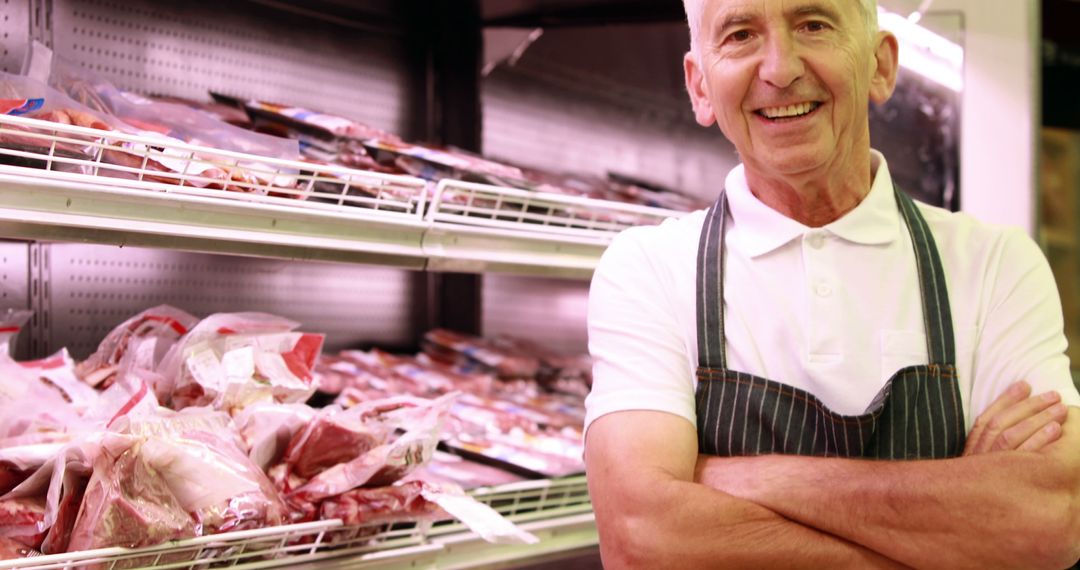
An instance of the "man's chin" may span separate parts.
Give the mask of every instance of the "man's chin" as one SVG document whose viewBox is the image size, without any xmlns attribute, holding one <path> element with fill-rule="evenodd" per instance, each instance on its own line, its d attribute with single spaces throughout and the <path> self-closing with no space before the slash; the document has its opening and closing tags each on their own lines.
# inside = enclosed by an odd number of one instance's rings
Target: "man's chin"
<svg viewBox="0 0 1080 570">
<path fill-rule="evenodd" d="M 753 160 L 743 160 L 747 167 L 757 170 L 759 174 L 770 177 L 780 176 L 787 177 L 794 177 L 819 172 L 828 165 L 830 156 L 828 152 L 814 152 L 803 148 L 795 151 L 778 149 L 759 153 L 759 157 Z"/>
</svg>

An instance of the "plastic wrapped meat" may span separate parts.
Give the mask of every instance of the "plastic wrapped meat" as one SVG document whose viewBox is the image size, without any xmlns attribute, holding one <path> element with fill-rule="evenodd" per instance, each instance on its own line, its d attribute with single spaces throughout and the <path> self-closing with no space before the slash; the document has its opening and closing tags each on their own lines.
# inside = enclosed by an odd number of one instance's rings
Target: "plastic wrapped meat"
<svg viewBox="0 0 1080 570">
<path fill-rule="evenodd" d="M 0 500 L 0 537 L 4 537 L 30 549 L 38 550 L 45 538 L 45 532 L 31 530 L 39 527 L 45 516 L 46 505 L 44 497 L 32 497 L 28 498 L 9 498 Z"/>
<path fill-rule="evenodd" d="M 520 529 L 489 507 L 466 495 L 458 485 L 446 484 L 438 485 L 422 481 L 407 481 L 390 486 L 356 489 L 323 502 L 319 512 L 323 519 L 340 519 L 347 525 L 367 525 L 405 521 L 457 519 L 488 542 L 503 544 L 535 544 L 540 541 L 537 537 Z"/>
<path fill-rule="evenodd" d="M 503 485 L 522 481 L 524 478 L 501 469 L 468 460 L 456 455 L 440 451 L 436 451 L 431 461 L 408 476 L 406 480 L 420 480 L 436 483 L 450 483 L 459 485 L 465 489 Z"/>
<path fill-rule="evenodd" d="M 199 320 L 186 312 L 168 305 L 160 305 L 141 312 L 125 321 L 113 329 L 102 341 L 95 352 L 76 367 L 76 372 L 87 384 L 104 388 L 111 385 L 120 366 L 121 361 L 127 353 L 140 347 L 146 361 L 134 363 L 138 367 L 153 370 L 164 356 L 172 345 L 191 329 Z"/>
<path fill-rule="evenodd" d="M 5 560 L 14 560 L 28 557 L 32 555 L 36 555 L 36 552 L 17 541 L 4 537 L 0 537 L 0 561 Z"/>
<path fill-rule="evenodd" d="M 399 429 L 404 430 L 403 434 L 365 452 L 354 455 L 352 459 L 342 462 L 320 472 L 290 494 L 292 499 L 304 502 L 315 502 L 363 486 L 385 486 L 399 480 L 430 460 L 438 443 L 442 424 L 451 406 L 460 394 L 452 393 L 433 401 L 405 397 L 364 404 L 346 413 L 360 411 L 362 418 L 367 414 L 377 415 L 379 421 L 390 430 Z"/>
<path fill-rule="evenodd" d="M 7 447 L 69 440 L 72 433 L 77 433 L 87 427 L 87 422 L 80 417 L 79 411 L 54 384 L 18 364 L 5 354 L 0 353 L 0 447 Z"/>
<path fill-rule="evenodd" d="M 312 370 L 321 350 L 324 336 L 319 334 L 292 332 L 299 324 L 273 315 L 261 313 L 219 313 L 203 319 L 183 338 L 172 347 L 157 369 L 164 383 L 160 391 L 168 394 L 175 409 L 196 406 L 210 406 L 231 412 L 259 402 L 293 403 L 306 401 L 318 387 Z"/>
<path fill-rule="evenodd" d="M 314 476 L 340 463 L 344 463 L 368 452 L 386 440 L 389 429 L 375 421 L 366 422 L 357 414 L 343 411 L 335 407 L 324 409 L 302 430 L 291 441 L 285 454 L 285 461 L 293 473 L 306 479 Z"/>
<path fill-rule="evenodd" d="M 434 329 L 424 335 L 424 352 L 435 361 L 462 366 L 466 372 L 479 367 L 483 370 L 491 370 L 501 378 L 536 378 L 541 370 L 541 360 L 509 342 L 485 339 L 443 329 Z"/>
<path fill-rule="evenodd" d="M 43 465 L 57 455 L 63 447 L 63 443 L 46 443 L 7 447 L 0 449 L 0 496 L 4 495 L 28 478 Z"/>
<path fill-rule="evenodd" d="M 97 460 L 69 541 L 69 550 L 76 551 L 115 546 L 139 548 L 174 540 L 196 537 L 198 533 L 196 522 L 183 507 L 163 476 L 140 453 L 140 442 L 131 437 L 109 434 Z M 129 568 L 151 563 L 150 559 L 125 560 L 123 567 Z"/>
<path fill-rule="evenodd" d="M 198 524 L 200 534 L 211 534 L 280 524 L 284 518 L 284 506 L 279 496 L 261 469 L 254 465 L 239 447 L 240 438 L 228 417 L 223 414 L 204 410 L 193 410 L 188 413 L 184 412 L 132 422 L 129 432 L 143 439 L 139 455 L 159 472 L 179 502 Z"/>
<path fill-rule="evenodd" d="M 370 524 L 374 523 L 425 520 L 437 520 L 451 518 L 438 505 L 425 499 L 422 494 L 424 484 L 420 481 L 412 481 L 390 486 L 355 489 L 323 501 L 320 507 L 320 516 L 323 520 L 340 519 L 347 525 Z"/>
<path fill-rule="evenodd" d="M 316 410 L 304 404 L 287 404 L 265 403 L 247 407 L 234 417 L 234 421 L 240 431 L 250 459 L 264 471 L 281 462 L 290 443 L 299 432 L 305 429 L 317 414 Z"/>
<path fill-rule="evenodd" d="M 236 435 L 227 417 L 219 413 L 195 410 L 190 413 L 169 413 L 159 417 L 133 421 L 116 433 L 107 436 L 97 461 L 71 539 L 70 549 L 76 550 L 113 546 L 140 547 L 175 539 L 282 524 L 285 519 L 284 505 L 268 479 L 238 448 Z"/>
</svg>

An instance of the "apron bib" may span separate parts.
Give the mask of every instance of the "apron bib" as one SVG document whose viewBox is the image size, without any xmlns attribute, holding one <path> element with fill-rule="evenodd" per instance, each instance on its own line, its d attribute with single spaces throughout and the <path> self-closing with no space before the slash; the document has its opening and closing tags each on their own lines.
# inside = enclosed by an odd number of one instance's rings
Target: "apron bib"
<svg viewBox="0 0 1080 570">
<path fill-rule="evenodd" d="M 894 193 L 915 249 L 930 364 L 905 367 L 894 374 L 862 415 L 842 415 L 831 410 L 814 395 L 802 389 L 727 368 L 724 320 L 724 275 L 726 199 L 724 193 L 711 208 L 702 229 L 698 251 L 697 310 L 699 365 L 697 370 L 696 409 L 700 453 L 723 456 L 785 454 L 892 459 L 922 459 L 956 457 L 963 452 L 966 434 L 956 371 L 951 311 L 939 254 L 930 229 L 912 200 L 894 187 Z"/>
</svg>

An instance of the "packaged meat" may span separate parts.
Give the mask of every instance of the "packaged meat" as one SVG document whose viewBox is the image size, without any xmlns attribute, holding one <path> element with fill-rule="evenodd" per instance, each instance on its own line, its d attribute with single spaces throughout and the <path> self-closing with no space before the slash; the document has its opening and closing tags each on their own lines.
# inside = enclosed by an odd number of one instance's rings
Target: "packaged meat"
<svg viewBox="0 0 1080 570">
<path fill-rule="evenodd" d="M 69 550 L 74 551 L 116 546 L 139 548 L 174 540 L 198 536 L 197 523 L 174 494 L 163 473 L 140 453 L 142 440 L 131 436 L 113 433 L 105 437 L 100 454 L 97 458 L 69 542 Z M 130 568 L 152 563 L 153 557 L 124 560 L 121 567 Z"/>
<path fill-rule="evenodd" d="M 45 497 L 30 497 L 28 498 L 8 498 L 0 499 L 0 536 L 13 541 L 27 548 L 36 550 L 40 549 L 42 543 L 45 538 L 45 532 L 33 530 L 41 527 L 45 514 Z"/>
<path fill-rule="evenodd" d="M 85 422 L 74 405 L 65 398 L 66 394 L 46 379 L 39 378 L 32 370 L 25 369 L 5 354 L 0 351 L 0 446 L 9 446 L 62 441 L 85 427 Z"/>
<path fill-rule="evenodd" d="M 174 409 L 211 405 L 220 410 L 237 411 L 251 404 L 270 401 L 286 403 L 307 401 L 317 387 L 311 371 L 321 350 L 324 336 L 319 334 L 292 332 L 299 324 L 283 318 L 262 313 L 219 313 L 205 318 L 169 350 L 157 370 L 166 385 L 162 391 L 168 394 Z"/>
<path fill-rule="evenodd" d="M 430 462 L 416 470 L 403 480 L 420 480 L 436 483 L 450 483 L 458 485 L 467 490 L 482 487 L 489 487 L 519 482 L 525 480 L 523 477 L 498 468 L 469 460 L 454 454 L 436 450 Z"/>
<path fill-rule="evenodd" d="M 62 399 L 73 407 L 77 413 L 82 414 L 95 405 L 98 400 L 98 392 L 79 379 L 76 373 L 76 364 L 65 348 L 51 356 L 43 359 L 19 362 L 20 366 L 28 372 L 37 376 L 39 382 L 56 391 Z"/>
<path fill-rule="evenodd" d="M 38 555 L 38 553 L 32 549 L 15 540 L 3 537 L 0 537 L 0 561 L 7 560 L 14 560 Z"/>
<path fill-rule="evenodd" d="M 48 58 L 48 84 L 89 108 L 116 118 L 141 130 L 144 135 L 156 133 L 191 144 L 267 157 L 294 161 L 299 158 L 299 149 L 296 141 L 255 132 L 237 127 L 187 105 L 149 99 L 130 92 L 122 91 L 90 69 L 50 53 L 42 53 L 41 57 Z M 264 173 L 251 182 L 257 184 L 275 183 L 288 186 L 296 171 L 277 170 L 256 162 L 243 162 L 239 164 L 248 173 Z M 218 157 L 217 168 L 223 171 L 215 176 L 223 180 L 243 181 L 236 172 L 229 172 L 232 161 Z M 198 164 L 191 163 L 180 167 L 172 165 L 173 170 L 190 173 Z M 38 51 L 48 52 L 42 45 L 35 42 L 32 56 L 38 56 Z M 244 187 L 230 187 L 229 190 L 251 190 Z M 168 158 L 163 158 L 162 163 L 169 164 Z M 202 157 L 213 160 L 212 156 Z"/>
<path fill-rule="evenodd" d="M 193 410 L 184 412 L 162 412 L 158 417 L 119 421 L 115 431 L 105 435 L 71 538 L 71 550 L 115 546 L 140 547 L 176 539 L 280 524 L 286 519 L 284 504 L 263 472 L 251 462 L 238 447 L 239 437 L 226 414 L 205 410 Z"/>
<path fill-rule="evenodd" d="M 106 335 L 94 353 L 76 366 L 76 373 L 89 385 L 104 388 L 110 386 L 123 359 L 128 353 L 133 353 L 139 357 L 132 365 L 153 371 L 171 347 L 198 322 L 197 318 L 184 311 L 168 305 L 159 305 L 143 311 L 121 323 Z"/>
<path fill-rule="evenodd" d="M 304 429 L 300 430 L 289 443 L 284 459 L 292 472 L 303 478 L 308 479 L 340 463 L 344 463 L 365 454 L 385 441 L 389 434 L 389 428 L 380 422 L 367 420 L 353 410 L 344 411 L 336 406 L 321 409 Z"/>
<path fill-rule="evenodd" d="M 418 399 L 412 398 L 399 398 L 388 404 L 370 403 L 359 408 L 367 412 L 377 413 L 380 421 L 389 428 L 405 430 L 403 434 L 365 452 L 348 461 L 339 463 L 319 473 L 292 493 L 292 497 L 311 502 L 318 501 L 363 486 L 386 486 L 408 475 L 411 471 L 430 460 L 438 443 L 442 424 L 459 393 L 452 393 L 435 400 L 425 401 L 417 405 L 410 405 Z"/>
<path fill-rule="evenodd" d="M 492 509 L 465 494 L 460 487 L 452 484 L 435 484 L 424 481 L 414 480 L 387 486 L 355 489 L 324 501 L 320 508 L 320 516 L 324 519 L 340 519 L 347 525 L 368 525 L 412 521 L 431 521 L 455 518 L 486 541 L 501 544 L 535 544 L 540 541 L 537 537 L 519 528 Z"/>
<path fill-rule="evenodd" d="M 55 457 L 63 447 L 64 443 L 54 442 L 0 448 L 0 496 L 6 494 L 24 481 L 47 462 Z"/>
<path fill-rule="evenodd" d="M 507 340 L 485 339 L 443 329 L 435 329 L 425 334 L 423 348 L 425 353 L 435 361 L 460 366 L 462 370 L 467 372 L 479 367 L 483 370 L 491 370 L 501 378 L 536 378 L 541 369 L 541 360 Z"/>
<path fill-rule="evenodd" d="M 415 480 L 390 486 L 354 489 L 323 501 L 318 512 L 322 520 L 341 519 L 345 525 L 363 525 L 379 523 L 427 520 L 444 520 L 451 517 L 436 504 L 424 498 L 422 494 L 425 482 Z"/>
<path fill-rule="evenodd" d="M 305 429 L 316 416 L 316 410 L 304 404 L 291 404 L 261 403 L 244 408 L 233 419 L 242 436 L 250 459 L 264 471 L 281 462 L 291 442 L 298 433 Z"/>
<path fill-rule="evenodd" d="M 303 108 L 255 100 L 242 101 L 245 111 L 257 122 L 277 123 L 291 129 L 295 129 L 327 139 L 365 139 L 377 137 L 393 140 L 399 140 L 396 136 L 386 131 L 369 126 L 347 118 Z M 234 101 L 235 99 L 216 93 L 211 93 L 217 101 Z"/>
<path fill-rule="evenodd" d="M 13 536 L 24 536 L 39 535 L 43 539 L 38 541 L 34 547 L 47 554 L 65 552 L 91 471 L 91 467 L 100 449 L 99 433 L 92 432 L 81 435 L 54 452 L 33 474 L 4 496 L 0 500 L 40 502 L 43 507 L 42 513 L 32 521 L 25 520 L 20 523 L 10 523 L 6 526 L 1 525 L 0 535 Z"/>
<path fill-rule="evenodd" d="M 518 441 L 497 441 L 489 437 L 462 435 L 450 438 L 446 441 L 447 449 L 468 459 L 500 468 L 530 479 L 556 478 L 584 473 L 584 463 L 579 459 L 569 458 L 561 453 L 554 454 L 531 448 L 528 443 L 522 443 Z"/>
</svg>

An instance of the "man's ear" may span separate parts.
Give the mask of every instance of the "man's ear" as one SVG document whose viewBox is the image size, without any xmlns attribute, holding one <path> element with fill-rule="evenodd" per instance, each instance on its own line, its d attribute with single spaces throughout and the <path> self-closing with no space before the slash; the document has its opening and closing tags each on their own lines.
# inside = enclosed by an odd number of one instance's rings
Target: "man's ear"
<svg viewBox="0 0 1080 570">
<path fill-rule="evenodd" d="M 708 127 L 715 123 L 715 116 L 705 83 L 705 78 L 698 61 L 691 50 L 684 55 L 684 71 L 687 91 L 689 95 L 696 121 L 702 126 Z"/>
<path fill-rule="evenodd" d="M 898 40 L 892 33 L 883 31 L 878 33 L 874 56 L 874 69 L 871 77 L 870 92 L 870 100 L 877 104 L 882 104 L 890 98 L 895 88 L 898 69 Z"/>
</svg>

